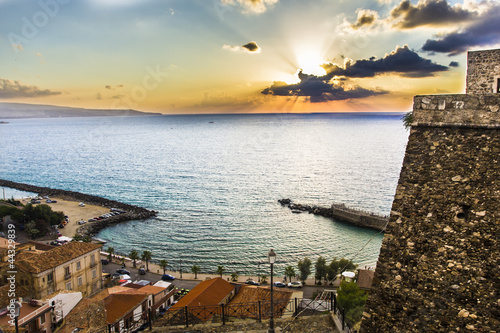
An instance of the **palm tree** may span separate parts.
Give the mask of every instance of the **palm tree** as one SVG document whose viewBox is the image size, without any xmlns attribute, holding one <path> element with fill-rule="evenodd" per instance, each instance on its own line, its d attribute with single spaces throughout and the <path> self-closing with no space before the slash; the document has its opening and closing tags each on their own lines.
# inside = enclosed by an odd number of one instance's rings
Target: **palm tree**
<svg viewBox="0 0 500 333">
<path fill-rule="evenodd" d="M 151 251 L 145 250 L 144 250 L 142 254 L 141 259 L 145 261 L 146 265 L 146 270 L 149 271 L 148 264 L 148 262 L 152 259 L 152 255 Z"/>
<path fill-rule="evenodd" d="M 140 259 L 139 258 L 139 254 L 136 250 L 132 250 L 129 255 L 129 258 L 133 260 L 133 267 L 136 268 L 136 260 Z"/>
<path fill-rule="evenodd" d="M 266 284 L 267 282 L 267 276 L 266 275 L 262 275 L 261 278 L 261 282 L 262 284 Z"/>
<path fill-rule="evenodd" d="M 231 272 L 231 281 L 233 282 L 237 282 L 238 280 L 239 274 L 237 272 L 233 272 L 232 274 Z"/>
<path fill-rule="evenodd" d="M 113 247 L 108 247 L 107 252 L 109 253 L 108 256 L 109 261 L 112 262 L 113 256 L 113 255 L 115 252 Z"/>
<path fill-rule="evenodd" d="M 289 280 L 291 282 L 293 277 L 296 275 L 295 270 L 293 266 L 287 266 L 285 269 L 284 274 Z"/>
<path fill-rule="evenodd" d="M 194 275 L 195 273 L 195 279 L 197 279 L 197 274 L 199 273 L 200 269 L 197 265 L 193 265 L 191 268 L 191 271 Z"/>
<path fill-rule="evenodd" d="M 220 265 L 217 268 L 217 269 L 216 273 L 220 275 L 221 279 L 223 274 L 224 274 L 225 270 L 224 266 Z"/>
<path fill-rule="evenodd" d="M 165 274 L 166 267 L 168 266 L 168 261 L 164 259 L 162 259 L 159 261 L 159 265 L 163 270 L 163 274 Z"/>
</svg>

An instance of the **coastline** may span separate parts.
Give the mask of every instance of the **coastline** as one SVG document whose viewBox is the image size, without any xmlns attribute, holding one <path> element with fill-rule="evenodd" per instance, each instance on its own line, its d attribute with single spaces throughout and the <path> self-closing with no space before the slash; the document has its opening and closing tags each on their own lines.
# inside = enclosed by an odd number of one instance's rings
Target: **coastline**
<svg viewBox="0 0 500 333">
<path fill-rule="evenodd" d="M 77 232 L 83 236 L 87 235 L 91 237 L 112 224 L 116 224 L 133 220 L 142 220 L 156 216 L 157 212 L 140 207 L 92 195 L 76 192 L 37 186 L 0 179 L 0 186 L 11 188 L 27 192 L 36 193 L 41 196 L 48 196 L 67 201 L 78 202 L 83 202 L 90 205 L 103 207 L 108 209 L 115 208 L 125 211 L 125 213 L 105 219 L 96 221 L 91 223 L 87 223 L 78 228 Z"/>
</svg>

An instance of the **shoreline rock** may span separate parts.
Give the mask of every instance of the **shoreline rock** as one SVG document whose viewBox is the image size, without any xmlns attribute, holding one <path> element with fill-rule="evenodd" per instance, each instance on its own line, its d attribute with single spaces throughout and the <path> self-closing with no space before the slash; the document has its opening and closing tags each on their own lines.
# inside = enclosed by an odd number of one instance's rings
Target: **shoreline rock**
<svg viewBox="0 0 500 333">
<path fill-rule="evenodd" d="M 285 199 L 279 199 L 278 201 L 283 207 L 287 207 L 294 213 L 308 212 L 308 213 L 334 219 L 360 227 L 371 228 L 380 231 L 385 230 L 389 217 L 387 216 L 383 216 L 361 210 L 350 208 L 342 204 L 332 204 L 330 208 L 317 206 L 312 206 L 293 203 L 291 199 L 287 198 Z"/>
<path fill-rule="evenodd" d="M 82 225 L 82 227 L 78 228 L 77 232 L 83 236 L 87 235 L 91 237 L 98 233 L 101 230 L 113 224 L 116 224 L 133 220 L 144 220 L 156 216 L 157 212 L 153 210 L 149 210 L 141 207 L 120 202 L 92 195 L 76 192 L 37 186 L 0 179 L 0 186 L 11 188 L 23 191 L 36 193 L 41 196 L 52 196 L 67 200 L 79 202 L 84 202 L 88 204 L 110 208 L 116 208 L 125 211 L 126 213 L 114 216 L 107 219 L 95 221 L 89 224 Z"/>
</svg>

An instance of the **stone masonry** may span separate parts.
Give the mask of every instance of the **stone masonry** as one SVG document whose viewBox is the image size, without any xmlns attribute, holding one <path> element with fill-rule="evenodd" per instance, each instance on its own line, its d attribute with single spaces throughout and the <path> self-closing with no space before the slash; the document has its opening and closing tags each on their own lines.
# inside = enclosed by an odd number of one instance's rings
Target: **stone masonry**
<svg viewBox="0 0 500 333">
<path fill-rule="evenodd" d="M 497 81 L 500 79 L 500 49 L 496 49 L 494 50 L 480 51 L 468 52 L 468 59 L 467 78 L 466 91 L 467 94 L 477 94 L 498 93 L 500 86 Z"/>
<path fill-rule="evenodd" d="M 478 76 L 468 73 L 468 92 L 476 92 L 463 95 L 416 96 L 414 100 L 414 119 L 387 230 L 383 241 L 370 296 L 366 304 L 360 332 L 500 332 L 500 94 L 491 94 L 492 77 L 500 73 L 500 50 L 469 53 L 469 65 L 475 69 L 482 68 Z M 482 75 L 493 67 L 489 77 Z M 488 59 L 494 59 L 496 63 L 486 63 Z M 483 84 L 490 85 L 490 91 Z"/>
</svg>

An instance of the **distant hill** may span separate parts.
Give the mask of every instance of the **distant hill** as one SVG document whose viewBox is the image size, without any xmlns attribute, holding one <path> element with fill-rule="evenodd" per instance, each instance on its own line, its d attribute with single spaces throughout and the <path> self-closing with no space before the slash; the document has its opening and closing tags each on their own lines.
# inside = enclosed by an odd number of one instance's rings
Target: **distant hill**
<svg viewBox="0 0 500 333">
<path fill-rule="evenodd" d="M 108 116 L 137 116 L 160 115 L 159 113 L 144 112 L 132 110 L 98 109 L 89 109 L 68 107 L 64 107 L 49 105 L 25 104 L 21 103 L 0 103 L 0 119 L 31 118 L 69 117 L 85 117 Z"/>
</svg>

